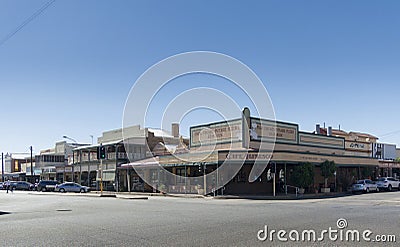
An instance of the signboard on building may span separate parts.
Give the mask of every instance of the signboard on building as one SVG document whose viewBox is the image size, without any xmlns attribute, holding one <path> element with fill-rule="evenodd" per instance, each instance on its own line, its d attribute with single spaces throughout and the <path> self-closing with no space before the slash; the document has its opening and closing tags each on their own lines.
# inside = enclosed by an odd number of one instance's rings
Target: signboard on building
<svg viewBox="0 0 400 247">
<path fill-rule="evenodd" d="M 312 134 L 308 133 L 299 133 L 299 144 L 320 147 L 335 148 L 344 149 L 345 147 L 345 142 L 344 138 L 328 136 Z"/>
<path fill-rule="evenodd" d="M 273 141 L 276 137 L 276 142 L 293 143 L 297 144 L 298 140 L 298 125 L 294 124 L 284 123 L 267 120 L 263 119 L 251 118 L 250 135 L 250 141 Z"/>
<path fill-rule="evenodd" d="M 371 143 L 355 141 L 346 141 L 345 144 L 345 149 L 348 150 L 352 151 L 367 152 L 371 152 L 372 150 Z"/>
<path fill-rule="evenodd" d="M 211 145 L 223 143 L 240 142 L 242 141 L 242 120 L 234 120 L 232 121 L 223 122 L 212 124 L 199 126 L 191 127 L 190 132 L 190 146 L 195 147 L 203 145 Z"/>
<path fill-rule="evenodd" d="M 218 157 L 219 161 L 254 161 L 256 160 L 260 161 L 264 160 L 268 162 L 272 157 L 272 152 L 219 152 Z"/>
</svg>

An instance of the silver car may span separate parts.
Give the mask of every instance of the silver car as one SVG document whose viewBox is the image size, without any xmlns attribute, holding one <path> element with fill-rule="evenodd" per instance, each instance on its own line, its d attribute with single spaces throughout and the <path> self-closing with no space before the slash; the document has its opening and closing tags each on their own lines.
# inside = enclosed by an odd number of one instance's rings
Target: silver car
<svg viewBox="0 0 400 247">
<path fill-rule="evenodd" d="M 359 192 L 363 192 L 368 193 L 372 191 L 379 192 L 379 188 L 378 188 L 377 184 L 376 184 L 372 181 L 368 179 L 363 179 L 365 180 L 359 180 L 354 184 L 352 186 L 352 192 L 354 193 Z"/>
<path fill-rule="evenodd" d="M 90 188 L 86 186 L 83 186 L 79 184 L 72 182 L 65 182 L 65 183 L 58 185 L 56 185 L 55 190 L 55 191 L 62 192 L 76 192 L 85 193 L 90 191 Z"/>
</svg>

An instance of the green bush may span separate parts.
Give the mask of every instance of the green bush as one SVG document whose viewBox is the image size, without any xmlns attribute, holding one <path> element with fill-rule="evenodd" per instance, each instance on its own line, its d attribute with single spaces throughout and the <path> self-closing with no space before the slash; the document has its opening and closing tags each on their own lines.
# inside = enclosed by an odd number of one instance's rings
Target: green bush
<svg viewBox="0 0 400 247">
<path fill-rule="evenodd" d="M 304 163 L 294 168 L 292 177 L 293 181 L 295 184 L 295 186 L 302 188 L 306 188 L 313 184 L 314 178 L 314 166 L 310 163 Z"/>
<path fill-rule="evenodd" d="M 336 165 L 334 161 L 329 161 L 327 160 L 322 163 L 321 164 L 321 175 L 324 177 L 325 181 L 325 189 L 327 186 L 327 182 L 328 178 L 333 176 L 336 170 Z"/>
</svg>

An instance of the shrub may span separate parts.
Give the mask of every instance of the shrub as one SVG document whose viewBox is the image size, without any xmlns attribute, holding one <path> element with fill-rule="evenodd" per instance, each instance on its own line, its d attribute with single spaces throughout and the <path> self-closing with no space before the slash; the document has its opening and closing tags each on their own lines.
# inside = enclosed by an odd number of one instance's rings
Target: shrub
<svg viewBox="0 0 400 247">
<path fill-rule="evenodd" d="M 336 166 L 334 161 L 329 161 L 327 160 L 322 163 L 321 164 L 321 173 L 324 178 L 325 182 L 325 188 L 327 188 L 327 182 L 328 178 L 333 176 L 336 170 Z"/>
<path fill-rule="evenodd" d="M 304 163 L 294 168 L 292 177 L 295 184 L 297 186 L 301 188 L 305 188 L 308 187 L 313 184 L 314 178 L 314 166 L 310 163 Z"/>
</svg>

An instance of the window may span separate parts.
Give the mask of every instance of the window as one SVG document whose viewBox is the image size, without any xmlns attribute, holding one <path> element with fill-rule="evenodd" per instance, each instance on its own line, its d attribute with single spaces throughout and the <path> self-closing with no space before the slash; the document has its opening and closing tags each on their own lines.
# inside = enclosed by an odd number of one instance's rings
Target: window
<svg viewBox="0 0 400 247">
<path fill-rule="evenodd" d="M 14 171 L 16 172 L 20 170 L 17 168 L 19 168 L 18 165 L 19 165 L 18 160 L 15 160 L 14 163 Z"/>
<path fill-rule="evenodd" d="M 236 177 L 237 178 L 237 182 L 246 182 L 247 180 L 246 181 L 246 176 L 245 172 L 241 169 L 238 173 Z"/>
<path fill-rule="evenodd" d="M 176 175 L 180 176 L 178 177 L 177 178 L 177 183 L 183 183 L 185 182 L 185 178 L 186 174 L 185 168 L 177 168 L 176 171 Z"/>
</svg>

